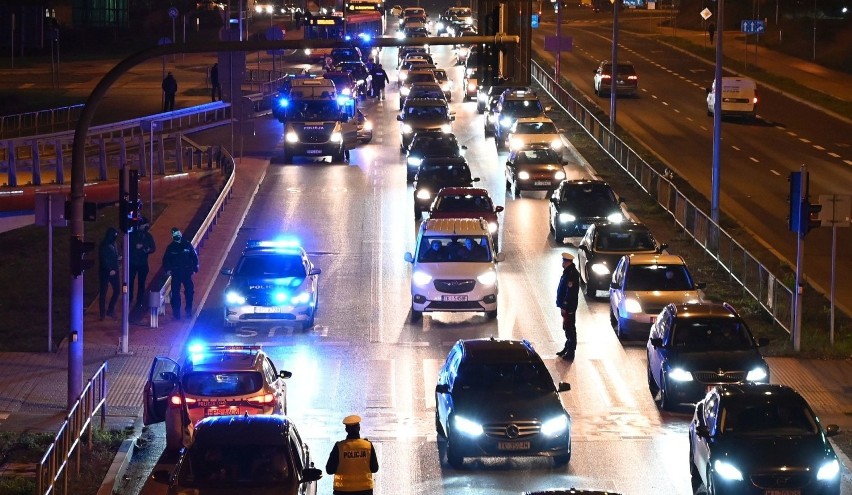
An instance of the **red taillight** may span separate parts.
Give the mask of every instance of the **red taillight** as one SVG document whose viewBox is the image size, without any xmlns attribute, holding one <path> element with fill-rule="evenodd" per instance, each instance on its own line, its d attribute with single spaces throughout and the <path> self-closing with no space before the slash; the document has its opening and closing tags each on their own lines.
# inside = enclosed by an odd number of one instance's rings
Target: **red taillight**
<svg viewBox="0 0 852 495">
<path fill-rule="evenodd" d="M 271 404 L 275 399 L 273 394 L 266 394 L 257 396 L 246 399 L 247 402 L 263 404 Z"/>
<path fill-rule="evenodd" d="M 175 408 L 182 406 L 182 398 L 178 395 L 174 395 L 170 397 L 169 406 Z M 190 398 L 186 398 L 186 403 L 189 407 L 197 402 L 195 399 Z"/>
<path fill-rule="evenodd" d="M 610 75 L 604 74 L 600 77 L 603 79 L 610 79 L 611 77 Z"/>
<path fill-rule="evenodd" d="M 756 98 L 755 96 L 752 101 L 753 104 L 757 104 L 758 100 L 757 96 Z"/>
<path fill-rule="evenodd" d="M 628 76 L 628 80 L 634 81 L 638 80 L 638 76 L 634 75 L 630 75 L 632 76 Z"/>
</svg>

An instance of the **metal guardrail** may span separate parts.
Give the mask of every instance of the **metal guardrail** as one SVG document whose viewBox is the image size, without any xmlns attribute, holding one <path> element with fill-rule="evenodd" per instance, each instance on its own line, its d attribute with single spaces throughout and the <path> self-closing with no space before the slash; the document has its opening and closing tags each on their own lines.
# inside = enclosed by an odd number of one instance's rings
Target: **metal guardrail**
<svg viewBox="0 0 852 495">
<path fill-rule="evenodd" d="M 71 409 L 52 443 L 38 464 L 36 476 L 37 494 L 46 495 L 54 493 L 68 494 L 68 465 L 74 455 L 75 475 L 79 477 L 81 465 L 81 443 L 85 434 L 87 449 L 92 449 L 92 420 L 100 412 L 100 428 L 104 428 L 106 420 L 107 370 L 107 362 L 104 362 L 94 374 Z"/>
<path fill-rule="evenodd" d="M 83 104 L 75 105 L 4 116 L 0 117 L 0 138 L 5 139 L 25 136 L 34 132 L 39 133 L 60 131 L 73 129 L 83 109 Z"/>
<path fill-rule="evenodd" d="M 550 72 L 532 60 L 531 69 L 531 78 L 572 117 L 601 148 L 611 158 L 647 193 L 663 207 L 683 230 L 727 271 L 731 279 L 737 282 L 788 334 L 793 326 L 793 291 L 782 282 L 728 233 L 717 224 L 670 181 L 668 177 L 651 167 L 644 159 L 617 136 L 587 108 L 574 98 L 551 77 Z"/>
<path fill-rule="evenodd" d="M 202 250 L 206 241 L 216 226 L 220 216 L 232 196 L 232 190 L 236 175 L 236 165 L 233 156 L 223 148 L 219 148 L 220 153 L 217 159 L 217 165 L 228 177 L 216 201 L 212 206 L 207 216 L 190 242 L 198 252 Z M 150 315 L 149 326 L 157 329 L 159 316 L 165 314 L 166 299 L 171 290 L 172 278 L 168 275 L 161 289 L 157 292 L 153 291 L 149 293 L 149 301 Z"/>
</svg>

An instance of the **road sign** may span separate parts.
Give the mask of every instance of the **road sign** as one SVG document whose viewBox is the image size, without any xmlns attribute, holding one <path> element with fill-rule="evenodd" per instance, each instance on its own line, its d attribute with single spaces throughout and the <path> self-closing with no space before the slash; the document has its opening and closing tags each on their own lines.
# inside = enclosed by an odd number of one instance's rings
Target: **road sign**
<svg viewBox="0 0 852 495">
<path fill-rule="evenodd" d="M 765 24 L 764 20 L 741 20 L 741 32 L 748 34 L 761 34 L 765 32 Z"/>
<path fill-rule="evenodd" d="M 175 7 L 171 7 L 168 11 L 168 15 L 173 19 L 177 17 L 178 17 L 179 13 L 178 9 Z"/>
<path fill-rule="evenodd" d="M 539 14 L 531 14 L 531 28 L 539 28 L 539 20 L 540 22 Z"/>
<path fill-rule="evenodd" d="M 712 15 L 712 13 L 707 7 L 700 12 L 700 16 L 705 20 L 709 19 Z"/>
<path fill-rule="evenodd" d="M 545 50 L 552 52 L 570 52 L 573 48 L 573 38 L 570 36 L 562 36 L 561 39 L 555 36 L 545 36 Z"/>
<path fill-rule="evenodd" d="M 850 227 L 852 224 L 852 195 L 834 194 L 823 194 L 819 196 L 819 202 L 822 207 L 819 213 L 819 218 L 823 227 Z"/>
</svg>

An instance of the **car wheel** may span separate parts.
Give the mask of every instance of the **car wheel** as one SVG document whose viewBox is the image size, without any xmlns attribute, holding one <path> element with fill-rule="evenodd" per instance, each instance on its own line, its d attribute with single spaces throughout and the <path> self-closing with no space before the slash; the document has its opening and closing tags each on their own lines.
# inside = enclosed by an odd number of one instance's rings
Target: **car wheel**
<svg viewBox="0 0 852 495">
<path fill-rule="evenodd" d="M 693 449 L 692 442 L 690 442 L 689 455 L 689 463 L 691 483 L 693 493 L 697 493 L 701 487 L 703 483 L 699 474 L 697 468 L 694 463 L 694 454 Z"/>
<path fill-rule="evenodd" d="M 584 294 L 587 298 L 592 299 L 596 299 L 597 291 L 595 287 L 587 281 L 584 281 L 581 277 L 581 282 L 584 287 Z"/>
<path fill-rule="evenodd" d="M 403 104 L 404 103 L 402 99 L 399 99 L 399 110 L 402 110 Z"/>
<path fill-rule="evenodd" d="M 435 417 L 435 427 L 437 436 L 441 439 L 446 439 L 447 437 L 440 422 L 439 416 L 436 408 Z M 436 398 L 436 405 L 437 403 L 437 396 Z"/>
<path fill-rule="evenodd" d="M 610 304 L 610 323 L 614 330 L 617 327 L 618 321 L 612 309 L 612 307 Z"/>
<path fill-rule="evenodd" d="M 659 391 L 659 390 L 650 368 L 650 365 L 646 365 L 647 373 L 647 377 L 649 392 L 654 399 Z"/>
<path fill-rule="evenodd" d="M 620 340 L 626 337 L 627 336 L 627 332 L 623 327 L 619 320 L 617 319 L 616 318 L 615 328 L 615 332 L 618 339 Z"/>
<path fill-rule="evenodd" d="M 516 181 L 512 190 L 512 196 L 515 198 L 519 198 L 521 195 L 521 190 Z"/>
<path fill-rule="evenodd" d="M 415 207 L 414 210 L 414 218 L 417 220 L 422 218 L 422 209 Z"/>
<path fill-rule="evenodd" d="M 492 311 L 487 311 L 486 313 L 486 317 L 490 320 L 496 319 L 498 315 L 498 311 L 496 310 Z"/>
<path fill-rule="evenodd" d="M 463 467 L 464 457 L 459 454 L 458 450 L 454 447 L 454 443 L 451 439 L 451 435 L 448 435 L 446 448 L 447 458 L 448 463 L 455 469 L 462 469 Z"/>
<path fill-rule="evenodd" d="M 505 188 L 507 191 L 511 191 L 512 189 L 512 184 L 510 180 L 506 179 L 505 184 Z"/>
<path fill-rule="evenodd" d="M 302 330 L 307 331 L 314 327 L 315 323 L 316 308 L 314 308 L 311 312 L 307 320 L 304 321 Z"/>
<path fill-rule="evenodd" d="M 411 316 L 410 318 L 412 322 L 420 321 L 422 318 L 422 311 L 415 310 L 412 306 L 411 312 Z"/>
<path fill-rule="evenodd" d="M 281 158 L 281 162 L 284 164 L 288 164 L 292 163 L 292 157 L 288 152 L 287 154 L 286 149 L 282 154 Z"/>
<path fill-rule="evenodd" d="M 715 488 L 714 484 L 712 480 L 712 475 L 708 469 L 706 476 L 706 482 L 704 488 L 704 495 L 715 495 Z"/>
</svg>

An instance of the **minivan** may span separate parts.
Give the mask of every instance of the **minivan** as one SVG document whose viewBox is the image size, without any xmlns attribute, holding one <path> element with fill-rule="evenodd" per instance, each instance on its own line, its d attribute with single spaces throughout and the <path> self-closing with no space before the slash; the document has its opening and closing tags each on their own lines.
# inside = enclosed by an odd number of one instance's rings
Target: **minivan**
<svg viewBox="0 0 852 495">
<path fill-rule="evenodd" d="M 722 77 L 722 89 L 721 112 L 722 116 L 736 116 L 745 117 L 750 119 L 755 117 L 758 101 L 756 85 L 755 81 L 749 78 L 735 77 Z M 715 80 L 711 86 L 706 89 L 707 115 L 713 117 L 716 93 Z"/>
</svg>

